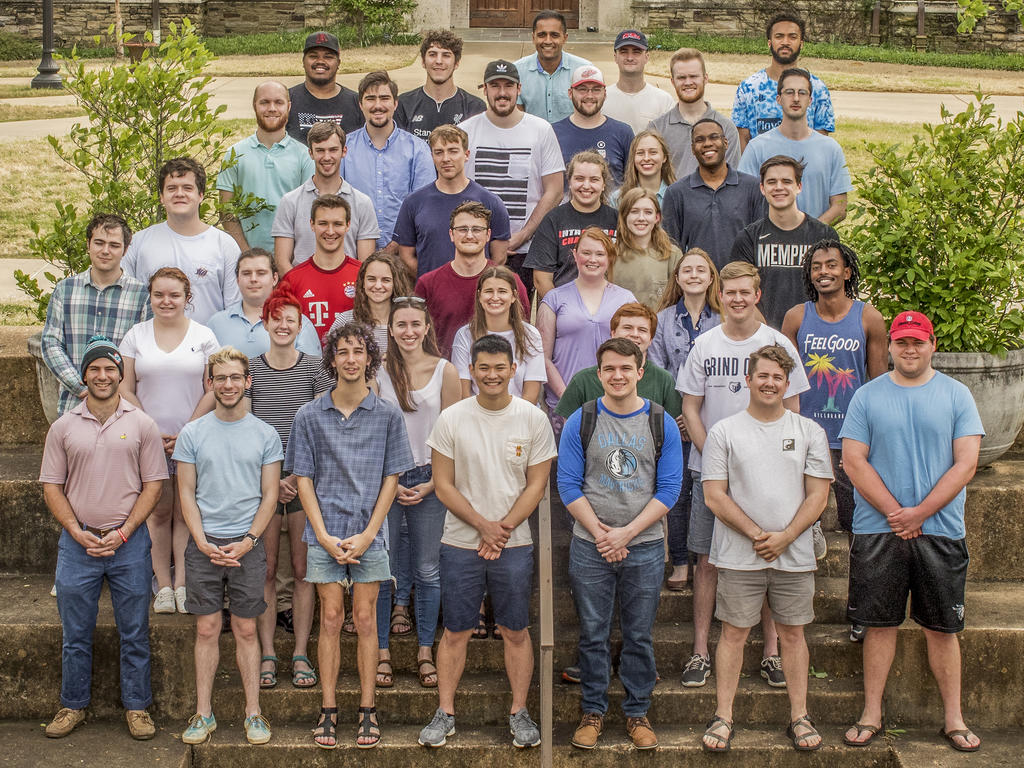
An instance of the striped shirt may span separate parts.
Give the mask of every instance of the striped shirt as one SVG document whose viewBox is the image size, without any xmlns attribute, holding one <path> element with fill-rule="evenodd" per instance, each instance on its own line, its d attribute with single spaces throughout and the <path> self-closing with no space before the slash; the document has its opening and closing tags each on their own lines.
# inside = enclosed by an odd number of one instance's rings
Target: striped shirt
<svg viewBox="0 0 1024 768">
<path fill-rule="evenodd" d="M 81 402 L 78 396 L 86 391 L 82 381 L 80 367 L 89 338 L 98 334 L 104 335 L 117 346 L 132 326 L 149 318 L 151 314 L 147 288 L 144 284 L 123 272 L 117 282 L 99 289 L 91 280 L 91 268 L 83 272 L 60 281 L 55 287 L 49 302 L 41 343 L 43 361 L 60 382 L 59 414 L 63 414 Z"/>
<path fill-rule="evenodd" d="M 249 358 L 251 386 L 245 394 L 251 398 L 251 413 L 273 427 L 277 431 L 282 443 L 286 448 L 295 415 L 301 406 L 333 388 L 333 378 L 321 365 L 322 358 L 304 354 L 300 352 L 297 361 L 292 367 L 280 370 L 271 367 L 264 354 Z"/>
</svg>

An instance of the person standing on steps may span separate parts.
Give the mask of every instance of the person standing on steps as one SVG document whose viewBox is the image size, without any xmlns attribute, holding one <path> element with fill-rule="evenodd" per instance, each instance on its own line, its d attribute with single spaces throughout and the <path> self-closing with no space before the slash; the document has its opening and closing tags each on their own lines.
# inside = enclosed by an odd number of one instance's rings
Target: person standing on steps
<svg viewBox="0 0 1024 768">
<path fill-rule="evenodd" d="M 573 107 L 568 93 L 571 83 L 571 74 L 579 67 L 591 64 L 588 60 L 562 50 L 569 38 L 565 16 L 557 11 L 543 10 L 534 17 L 532 25 L 532 41 L 537 52 L 523 57 L 514 63 L 523 86 L 517 100 L 519 109 L 553 124 L 573 113 Z"/>
<path fill-rule="evenodd" d="M 840 432 L 852 395 L 867 381 L 887 373 L 888 357 L 885 322 L 880 313 L 872 306 L 856 299 L 860 276 L 858 259 L 852 249 L 836 240 L 825 239 L 813 244 L 804 254 L 801 263 L 806 302 L 795 306 L 787 312 L 782 324 L 782 332 L 798 350 L 812 388 L 801 397 L 801 415 L 813 420 L 825 430 L 828 437 L 834 480 L 833 486 L 840 528 L 848 533 L 851 545 L 854 508 L 853 487 L 843 467 Z M 861 625 L 851 625 L 850 638 L 852 642 L 862 642 L 866 628 Z"/>
<path fill-rule="evenodd" d="M 855 489 L 854 540 L 850 556 L 850 582 L 847 615 L 850 622 L 868 627 L 863 644 L 864 672 L 864 708 L 857 722 L 844 735 L 844 743 L 858 747 L 870 743 L 884 730 L 882 704 L 885 686 L 897 646 L 897 629 L 905 620 L 909 594 L 911 618 L 923 628 L 930 667 L 943 701 L 944 722 L 939 734 L 957 751 L 978 751 L 982 741 L 965 725 L 961 709 L 961 657 L 957 634 L 964 629 L 964 601 L 968 562 L 964 518 L 966 486 L 975 473 L 984 428 L 968 387 L 931 367 L 936 341 L 931 320 L 914 310 L 901 312 L 889 327 L 889 352 L 895 369 L 863 385 L 852 397 L 841 432 L 844 466 Z"/>
<path fill-rule="evenodd" d="M 613 47 L 613 57 L 619 73 L 618 82 L 607 87 L 604 113 L 610 117 L 628 124 L 637 135 L 644 130 L 652 120 L 672 109 L 676 101 L 671 94 L 647 82 L 643 73 L 649 60 L 649 44 L 645 33 L 634 29 L 626 29 L 617 34 Z"/>
<path fill-rule="evenodd" d="M 259 538 L 276 513 L 283 455 L 282 443 L 275 429 L 250 413 L 244 394 L 251 382 L 248 357 L 231 347 L 224 347 L 209 357 L 206 374 L 216 402 L 213 412 L 185 425 L 178 438 L 174 454 L 182 511 L 191 536 L 185 555 L 187 611 L 196 616 L 196 710 L 181 738 L 184 744 L 201 744 L 218 728 L 212 708 L 212 691 L 219 663 L 219 643 L 222 630 L 222 608 L 227 597 L 236 649 L 236 659 L 245 695 L 244 731 L 249 744 L 265 744 L 272 738 L 269 724 L 259 709 L 259 644 L 256 621 L 268 607 L 263 598 L 267 559 Z"/>
<path fill-rule="evenodd" d="M 56 572 L 57 602 L 62 627 L 61 708 L 44 731 L 49 738 L 63 738 L 84 721 L 91 698 L 92 654 L 100 591 L 105 578 L 108 583 L 120 645 L 120 690 L 131 737 L 142 740 L 153 738 L 157 731 L 146 709 L 152 704 L 150 672 L 149 612 L 151 563 L 149 534 L 145 522 L 159 498 L 167 471 L 160 431 L 153 420 L 117 392 L 123 377 L 123 361 L 114 342 L 100 335 L 92 337 L 82 352 L 80 372 L 87 393 L 80 403 L 55 421 L 47 433 L 39 479 L 47 507 L 62 527 Z"/>
<path fill-rule="evenodd" d="M 742 667 L 744 646 L 751 627 L 759 622 L 764 603 L 769 606 L 779 639 L 790 707 L 787 735 L 797 751 L 815 751 L 823 742 L 807 713 L 808 650 L 803 627 L 813 621 L 816 565 L 810 527 L 825 509 L 832 475 L 825 433 L 815 422 L 787 409 L 783 402 L 791 373 L 799 364 L 782 345 L 767 345 L 750 355 L 745 376 L 750 399 L 746 409 L 717 422 L 709 431 L 703 447 L 701 476 L 705 501 L 716 517 L 709 561 L 718 572 L 716 616 L 723 625 L 716 651 L 717 683 L 715 715 L 702 738 L 702 749 L 711 753 L 729 750 L 734 731 L 733 705 Z"/>
<path fill-rule="evenodd" d="M 364 120 L 356 93 L 336 82 L 340 61 L 340 49 L 338 40 L 333 34 L 319 30 L 306 37 L 302 62 L 305 76 L 304 81 L 288 89 L 292 106 L 288 116 L 287 131 L 292 137 L 304 143 L 311 128 L 316 122 L 328 122 L 338 125 L 346 135 L 362 127 Z"/>
</svg>

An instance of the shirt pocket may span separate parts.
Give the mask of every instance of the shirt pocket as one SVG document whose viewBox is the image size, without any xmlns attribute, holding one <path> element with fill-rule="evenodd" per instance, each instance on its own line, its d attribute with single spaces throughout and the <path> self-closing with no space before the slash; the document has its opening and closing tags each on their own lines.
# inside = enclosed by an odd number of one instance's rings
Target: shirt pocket
<svg viewBox="0 0 1024 768">
<path fill-rule="evenodd" d="M 531 441 L 527 438 L 511 438 L 505 440 L 505 457 L 507 462 L 511 465 L 517 467 L 525 467 L 530 453 L 530 447 Z"/>
</svg>

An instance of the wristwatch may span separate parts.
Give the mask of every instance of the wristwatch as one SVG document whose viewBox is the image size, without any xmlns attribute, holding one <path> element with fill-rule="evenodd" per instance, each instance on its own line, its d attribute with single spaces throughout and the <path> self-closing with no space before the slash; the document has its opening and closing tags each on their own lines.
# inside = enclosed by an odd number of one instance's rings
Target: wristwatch
<svg viewBox="0 0 1024 768">
<path fill-rule="evenodd" d="M 258 546 L 260 542 L 260 537 L 256 536 L 251 533 L 246 533 L 244 537 L 251 540 L 254 550 Z"/>
</svg>

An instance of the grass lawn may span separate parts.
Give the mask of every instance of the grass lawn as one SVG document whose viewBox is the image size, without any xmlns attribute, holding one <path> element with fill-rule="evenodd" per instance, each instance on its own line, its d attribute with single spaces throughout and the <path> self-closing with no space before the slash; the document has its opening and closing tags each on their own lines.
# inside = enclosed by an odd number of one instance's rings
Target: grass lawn
<svg viewBox="0 0 1024 768">
<path fill-rule="evenodd" d="M 85 115 L 85 111 L 74 105 L 42 105 L 20 104 L 15 105 L 0 102 L 0 122 L 5 122 L 46 119 L 52 119 Z"/>
</svg>

